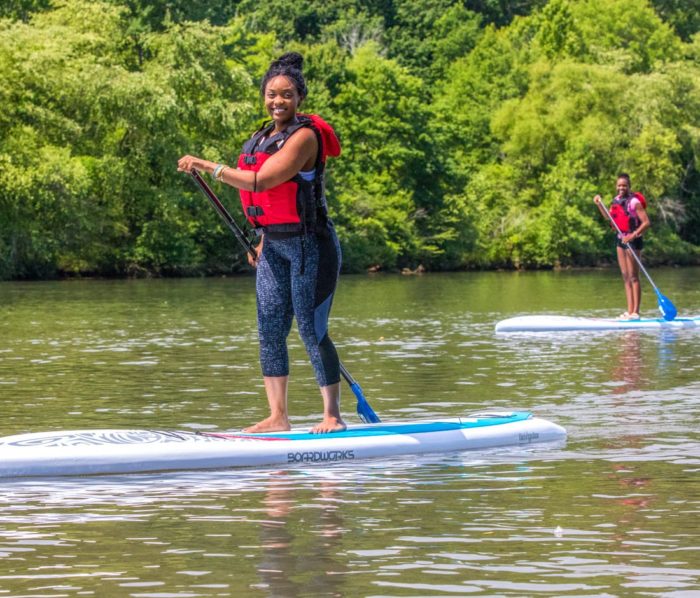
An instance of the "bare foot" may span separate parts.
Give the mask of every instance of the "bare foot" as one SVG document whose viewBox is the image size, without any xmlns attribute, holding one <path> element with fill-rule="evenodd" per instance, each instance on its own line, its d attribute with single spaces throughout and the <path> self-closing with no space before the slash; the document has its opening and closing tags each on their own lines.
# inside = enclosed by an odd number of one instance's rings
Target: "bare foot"
<svg viewBox="0 0 700 598">
<path fill-rule="evenodd" d="M 271 416 L 257 423 L 242 430 L 243 432 L 250 433 L 274 432 L 281 431 L 289 431 L 291 427 L 287 419 L 278 417 Z"/>
<path fill-rule="evenodd" d="M 346 425 L 342 419 L 333 417 L 324 417 L 323 421 L 315 426 L 310 430 L 310 433 L 315 434 L 329 433 L 342 431 L 346 429 Z"/>
</svg>

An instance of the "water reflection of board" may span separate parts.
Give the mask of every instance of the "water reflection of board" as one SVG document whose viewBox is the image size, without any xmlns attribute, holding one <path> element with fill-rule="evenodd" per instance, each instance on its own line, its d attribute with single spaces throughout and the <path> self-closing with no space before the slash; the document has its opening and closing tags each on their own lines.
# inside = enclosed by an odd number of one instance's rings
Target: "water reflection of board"
<svg viewBox="0 0 700 598">
<path fill-rule="evenodd" d="M 88 430 L 30 433 L 0 438 L 0 477 L 78 475 L 143 472 L 182 469 L 199 469 L 309 463 L 332 463 L 396 455 L 468 450 L 562 440 L 567 435 L 563 427 L 525 412 L 474 413 L 468 417 L 350 426 L 346 431 L 329 434 L 311 434 L 306 430 L 262 434 L 230 433 L 205 433 L 178 431 L 138 430 Z"/>
<path fill-rule="evenodd" d="M 660 318 L 632 320 L 625 320 L 609 318 L 592 318 L 549 315 L 531 315 L 510 318 L 498 322 L 495 327 L 496 333 L 519 332 L 542 332 L 559 331 L 596 330 L 655 330 L 693 328 L 700 328 L 700 316 L 695 317 L 679 318 L 669 321 Z"/>
</svg>

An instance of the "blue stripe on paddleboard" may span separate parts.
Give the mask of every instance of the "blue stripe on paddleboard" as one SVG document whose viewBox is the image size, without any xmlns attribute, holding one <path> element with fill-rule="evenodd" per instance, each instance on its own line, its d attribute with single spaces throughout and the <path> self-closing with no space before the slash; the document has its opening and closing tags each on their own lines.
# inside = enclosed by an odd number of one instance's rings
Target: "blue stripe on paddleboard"
<svg viewBox="0 0 700 598">
<path fill-rule="evenodd" d="M 284 432 L 266 433 L 235 433 L 236 438 L 248 437 L 253 438 L 262 438 L 286 440 L 316 440 L 334 438 L 351 438 L 398 435 L 407 435 L 484 427 L 525 420 L 531 417 L 531 412 L 513 412 L 508 416 L 504 416 L 480 418 L 476 418 L 472 421 L 456 422 L 433 422 L 392 425 L 372 425 L 347 429 L 342 431 L 322 434 L 302 433 L 289 434 Z"/>
</svg>

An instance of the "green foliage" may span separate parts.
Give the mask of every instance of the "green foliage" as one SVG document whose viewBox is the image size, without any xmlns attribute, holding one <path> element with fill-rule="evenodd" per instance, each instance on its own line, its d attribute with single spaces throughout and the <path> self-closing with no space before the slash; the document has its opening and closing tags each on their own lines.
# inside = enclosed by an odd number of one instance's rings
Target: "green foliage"
<svg viewBox="0 0 700 598">
<path fill-rule="evenodd" d="M 246 266 L 240 250 L 188 178 L 174 170 L 177 158 L 186 153 L 233 163 L 243 141 L 264 117 L 257 84 L 271 60 L 289 49 L 303 53 L 310 94 L 302 109 L 320 114 L 337 128 L 344 154 L 329 163 L 327 182 L 331 211 L 341 237 L 346 271 L 424 266 L 434 269 L 588 265 L 609 260 L 611 234 L 590 200 L 596 192 L 611 198 L 616 174 L 624 169 L 648 199 L 652 224 L 645 251 L 649 263 L 688 263 L 700 259 L 700 44 L 697 3 L 672 0 L 463 0 L 352 0 L 209 3 L 63 0 L 13 0 L 0 8 L 0 278 L 39 278 L 64 274 L 141 275 L 184 275 L 234 271 Z M 236 216 L 238 199 L 234 189 L 217 187 Z"/>
<path fill-rule="evenodd" d="M 375 44 L 368 43 L 357 51 L 346 63 L 346 77 L 341 90 L 332 99 L 331 108 L 345 147 L 344 157 L 333 168 L 334 188 L 343 189 L 340 199 L 345 198 L 351 202 L 350 209 L 340 210 L 338 224 L 356 229 L 365 225 L 353 221 L 358 216 L 378 221 L 385 233 L 371 235 L 375 242 L 390 244 L 393 259 L 379 264 L 384 267 L 415 265 L 415 261 L 428 260 L 441 249 L 434 244 L 435 224 L 439 222 L 442 203 L 439 192 L 441 164 L 425 158 L 438 152 L 428 133 L 429 112 L 423 83 L 395 62 L 381 57 Z M 361 266 L 376 265 L 368 257 Z"/>
<path fill-rule="evenodd" d="M 612 194 L 617 171 L 630 171 L 635 185 L 651 199 L 650 213 L 655 227 L 679 246 L 678 236 L 698 199 L 686 182 L 697 178 L 695 132 L 700 114 L 697 109 L 699 76 L 695 67 L 681 75 L 679 43 L 644 2 L 572 2 L 553 0 L 542 12 L 501 32 L 486 32 L 471 54 L 455 65 L 456 76 L 447 83 L 441 98 L 435 104 L 438 122 L 444 123 L 452 112 L 459 131 L 466 132 L 467 141 L 454 142 L 460 159 L 454 168 L 455 180 L 465 185 L 464 201 L 487 207 L 471 215 L 477 231 L 477 252 L 490 264 L 523 267 L 588 264 L 604 257 L 610 242 L 590 200 L 595 193 Z M 630 37 L 620 35 L 623 28 L 646 42 L 645 50 L 629 43 Z M 601 22 L 608 23 L 613 34 L 594 34 Z M 490 213 L 499 214 L 500 220 L 488 223 Z M 467 264 L 480 264 L 477 256 L 470 257 Z"/>
<path fill-rule="evenodd" d="M 47 9 L 50 5 L 50 0 L 4 0 L 0 7 L 0 18 L 6 17 L 12 19 L 20 20 L 26 23 L 32 14 Z"/>
<path fill-rule="evenodd" d="M 464 4 L 467 9 L 483 15 L 485 22 L 501 27 L 510 24 L 516 17 L 530 14 L 536 10 L 546 5 L 547 0 L 467 0 Z"/>
<path fill-rule="evenodd" d="M 576 58 L 580 59 L 586 56 L 589 52 L 582 30 L 578 26 L 569 2 L 565 1 L 552 1 L 542 10 L 539 16 L 539 26 L 532 42 L 547 59 L 552 60 L 559 58 Z"/>
<path fill-rule="evenodd" d="M 580 29 L 594 62 L 602 64 L 611 64 L 625 73 L 640 72 L 650 72 L 658 63 L 675 60 L 680 50 L 680 42 L 669 26 L 662 21 L 644 0 L 587 0 L 583 2 L 571 2 L 567 0 L 560 0 L 570 4 L 573 16 L 580 25 Z"/>
<path fill-rule="evenodd" d="M 450 0 L 423 0 L 421 10 L 417 10 L 414 0 L 398 0 L 392 3 L 393 10 L 386 18 L 386 32 L 388 55 L 429 81 L 440 78 L 453 60 L 469 53 L 479 35 L 480 19 L 478 15 L 468 10 L 463 6 Z"/>
<path fill-rule="evenodd" d="M 651 0 L 651 4 L 662 19 L 667 23 L 672 26 L 679 37 L 683 40 L 687 42 L 691 41 L 692 37 L 700 31 L 700 2 L 697 0 Z"/>
<path fill-rule="evenodd" d="M 122 273 L 140 269 L 163 271 L 195 266 L 203 260 L 200 250 L 193 246 L 192 217 L 207 209 L 181 201 L 184 178 L 175 172 L 176 159 L 187 149 L 196 150 L 197 140 L 206 139 L 207 152 L 220 156 L 230 154 L 230 138 L 250 127 L 249 76 L 239 67 L 231 68 L 223 51 L 224 35 L 207 25 L 178 25 L 161 34 L 150 34 L 145 42 L 151 57 L 138 68 L 124 10 L 113 6 L 70 0 L 51 11 L 35 15 L 30 25 L 5 22 L 0 34 L 0 65 L 11 92 L 0 97 L 3 126 L 0 157 L 9 166 L 0 184 L 3 206 L 14 222 L 2 231 L 2 245 L 12 248 L 4 259 L 2 276 L 19 277 L 56 272 Z"/>
<path fill-rule="evenodd" d="M 441 156 L 457 178 L 456 183 L 461 186 L 479 166 L 487 163 L 497 155 L 499 151 L 492 134 L 490 121 L 493 113 L 504 101 L 518 96 L 524 91 L 526 84 L 526 74 L 517 48 L 505 34 L 488 27 L 473 51 L 467 56 L 456 61 L 452 66 L 450 76 L 436 88 L 432 109 L 434 116 L 431 123 L 431 128 L 442 150 Z"/>
</svg>

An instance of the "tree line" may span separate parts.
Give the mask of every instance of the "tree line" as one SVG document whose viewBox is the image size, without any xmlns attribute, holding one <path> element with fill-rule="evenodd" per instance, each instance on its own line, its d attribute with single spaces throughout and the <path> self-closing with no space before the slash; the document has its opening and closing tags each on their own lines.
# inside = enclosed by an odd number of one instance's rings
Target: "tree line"
<svg viewBox="0 0 700 598">
<path fill-rule="evenodd" d="M 338 130 L 344 154 L 328 164 L 328 193 L 331 213 L 340 234 L 346 272 L 423 267 L 432 270 L 491 268 L 542 268 L 595 265 L 612 259 L 612 235 L 590 200 L 598 192 L 611 199 L 617 172 L 629 172 L 635 189 L 645 193 L 653 226 L 644 249 L 648 263 L 690 264 L 700 262 L 700 10 L 682 0 L 335 0 L 223 1 L 196 3 L 179 0 L 12 0 L 0 9 L 0 279 L 26 279 L 78 274 L 116 276 L 221 274 L 245 269 L 245 257 L 189 179 L 174 169 L 178 156 L 188 153 L 234 164 L 242 143 L 265 118 L 257 85 L 270 60 L 291 49 L 304 55 L 309 95 L 303 110 L 320 114 Z M 235 215 L 239 215 L 236 190 L 213 186 Z"/>
</svg>

